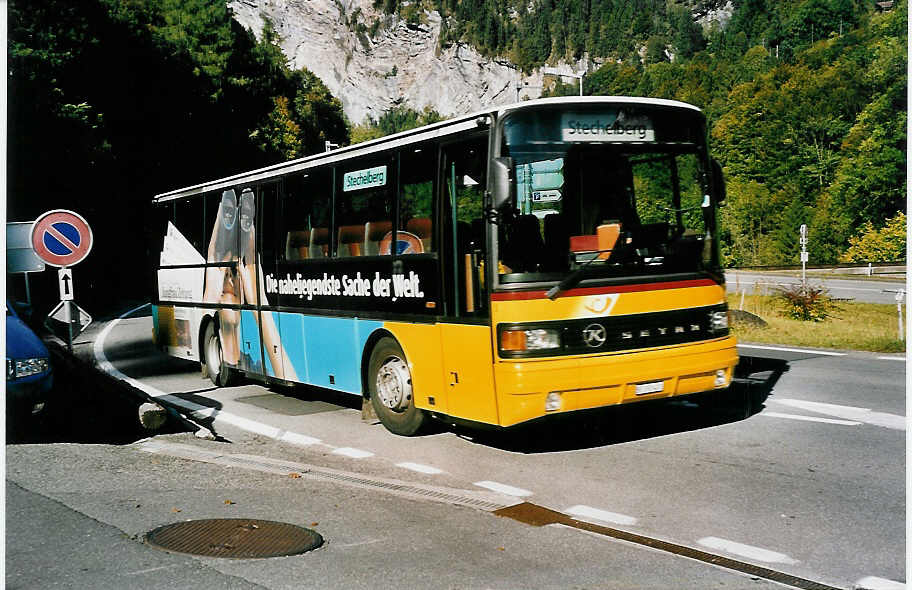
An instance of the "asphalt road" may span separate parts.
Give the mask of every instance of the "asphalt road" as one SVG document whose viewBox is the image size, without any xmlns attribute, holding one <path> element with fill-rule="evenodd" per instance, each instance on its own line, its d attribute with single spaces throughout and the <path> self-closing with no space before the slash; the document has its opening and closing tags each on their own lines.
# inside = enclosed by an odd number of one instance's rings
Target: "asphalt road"
<svg viewBox="0 0 912 590">
<path fill-rule="evenodd" d="M 907 287 L 903 280 L 887 280 L 874 277 L 868 278 L 852 277 L 848 275 L 844 278 L 818 277 L 809 272 L 807 278 L 810 285 L 824 287 L 831 297 L 869 303 L 895 304 L 896 291 Z M 795 273 L 772 272 L 726 271 L 726 288 L 729 293 L 764 294 L 773 294 L 778 286 L 801 284 L 801 276 L 790 276 Z"/>
<path fill-rule="evenodd" d="M 889 586 L 905 579 L 905 361 L 857 352 L 839 356 L 763 348 L 742 348 L 745 371 L 751 374 L 753 407 L 749 415 L 739 414 L 737 405 L 711 412 L 692 403 L 620 408 L 534 428 L 492 433 L 443 426 L 432 434 L 409 439 L 391 435 L 377 424 L 362 421 L 359 400 L 309 388 L 271 389 L 252 383 L 215 390 L 193 364 L 161 357 L 151 350 L 149 317 L 119 321 L 94 353 L 149 394 L 191 409 L 220 436 L 231 442 L 230 452 L 285 459 L 378 481 L 394 480 L 417 486 L 461 491 L 456 495 L 495 494 L 504 504 L 528 502 L 578 519 L 684 548 L 840 588 Z M 320 554 L 318 567 L 313 557 L 284 558 L 279 568 L 202 559 L 203 566 L 268 587 L 283 587 L 283 576 L 315 567 L 324 582 L 340 587 L 367 587 L 372 580 L 398 578 L 400 587 L 563 587 L 652 588 L 763 587 L 768 582 L 633 543 L 612 541 L 559 524 L 538 529 L 463 507 L 422 502 L 318 481 L 287 489 L 288 479 L 245 469 L 213 472 L 206 460 L 177 459 L 181 449 L 168 446 L 154 454 L 139 443 L 114 448 L 31 445 L 8 447 L 8 481 L 134 536 L 167 519 L 166 504 L 200 505 L 186 516 L 224 511 L 219 495 L 231 494 L 255 506 L 259 517 L 296 522 L 331 519 L 336 534 L 358 549 L 357 576 L 340 565 L 347 553 Z M 147 494 L 158 504 L 154 515 L 129 511 L 129 497 Z M 153 439 L 203 448 L 220 444 L 177 434 Z M 64 478 L 51 466 L 62 459 L 75 466 Z M 294 511 L 309 504 L 324 517 L 316 518 Z M 343 513 L 326 503 L 346 497 Z M 374 570 L 393 578 L 370 578 Z M 83 475 L 95 484 L 80 488 Z M 13 580 L 8 553 L 7 581 Z"/>
</svg>

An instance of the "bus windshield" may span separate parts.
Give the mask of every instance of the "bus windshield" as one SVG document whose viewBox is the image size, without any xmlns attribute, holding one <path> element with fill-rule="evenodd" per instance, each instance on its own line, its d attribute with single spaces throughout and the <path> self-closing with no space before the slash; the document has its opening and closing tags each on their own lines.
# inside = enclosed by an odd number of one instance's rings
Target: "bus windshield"
<svg viewBox="0 0 912 590">
<path fill-rule="evenodd" d="M 554 109 L 519 112 L 507 117 L 503 127 L 502 155 L 512 158 L 514 169 L 510 210 L 502 216 L 498 230 L 500 284 L 563 280 L 573 272 L 581 279 L 636 276 L 707 270 L 717 265 L 713 241 L 715 218 L 710 189 L 702 114 L 664 111 L 656 107 L 615 105 L 590 110 L 569 111 Z"/>
</svg>

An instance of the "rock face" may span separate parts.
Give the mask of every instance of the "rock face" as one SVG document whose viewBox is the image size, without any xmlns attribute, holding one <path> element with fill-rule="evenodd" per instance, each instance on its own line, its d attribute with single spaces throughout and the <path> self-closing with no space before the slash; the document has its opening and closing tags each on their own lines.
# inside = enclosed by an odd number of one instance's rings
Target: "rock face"
<svg viewBox="0 0 912 590">
<path fill-rule="evenodd" d="M 437 12 L 425 13 L 420 24 L 411 24 L 373 9 L 371 0 L 232 0 L 229 4 L 237 21 L 260 37 L 265 18 L 270 20 L 281 39 L 281 47 L 294 68 L 306 68 L 319 77 L 335 96 L 341 99 L 346 116 L 354 123 L 362 123 L 369 116 L 377 119 L 386 110 L 400 104 L 418 110 L 431 107 L 443 115 L 465 114 L 492 105 L 506 104 L 542 95 L 543 74 L 522 75 L 515 66 L 505 61 L 485 58 L 466 44 L 454 44 L 439 50 L 440 16 Z M 369 26 L 378 20 L 379 26 L 373 35 L 358 31 L 357 22 Z M 561 70 L 578 71 L 575 66 L 565 65 Z"/>
</svg>

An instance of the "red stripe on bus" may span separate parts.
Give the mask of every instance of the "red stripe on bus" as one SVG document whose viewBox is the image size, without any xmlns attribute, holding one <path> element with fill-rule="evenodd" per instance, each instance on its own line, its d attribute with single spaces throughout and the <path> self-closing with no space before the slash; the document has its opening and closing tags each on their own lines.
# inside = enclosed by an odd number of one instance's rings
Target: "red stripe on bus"
<svg viewBox="0 0 912 590">
<path fill-rule="evenodd" d="M 562 293 L 561 297 L 638 292 L 718 285 L 717 283 L 709 279 L 695 279 L 691 280 L 614 286 L 575 288 Z M 491 297 L 493 301 L 508 301 L 546 299 L 546 291 L 541 290 L 533 291 L 492 293 Z"/>
</svg>

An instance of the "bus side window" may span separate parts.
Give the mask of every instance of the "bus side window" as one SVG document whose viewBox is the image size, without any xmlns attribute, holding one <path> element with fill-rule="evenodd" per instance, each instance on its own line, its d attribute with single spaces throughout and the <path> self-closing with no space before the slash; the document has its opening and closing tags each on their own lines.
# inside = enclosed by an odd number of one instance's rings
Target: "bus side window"
<svg viewBox="0 0 912 590">
<path fill-rule="evenodd" d="M 323 169 L 290 175 L 285 180 L 284 200 L 281 219 L 279 255 L 286 261 L 303 260 L 329 256 L 329 227 L 331 222 L 332 192 L 332 169 Z"/>
<path fill-rule="evenodd" d="M 335 215 L 336 230 L 333 238 L 336 243 L 336 256 L 342 257 L 390 254 L 391 235 L 393 214 L 393 201 L 395 161 L 388 157 L 355 160 L 338 169 Z"/>
<path fill-rule="evenodd" d="M 399 224 L 397 238 L 401 254 L 426 253 L 436 251 L 435 245 L 433 221 L 433 210 L 434 179 L 437 169 L 437 153 L 434 144 L 417 147 L 411 147 L 403 151 L 400 156 Z"/>
</svg>

